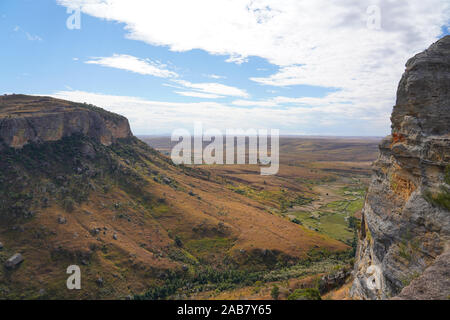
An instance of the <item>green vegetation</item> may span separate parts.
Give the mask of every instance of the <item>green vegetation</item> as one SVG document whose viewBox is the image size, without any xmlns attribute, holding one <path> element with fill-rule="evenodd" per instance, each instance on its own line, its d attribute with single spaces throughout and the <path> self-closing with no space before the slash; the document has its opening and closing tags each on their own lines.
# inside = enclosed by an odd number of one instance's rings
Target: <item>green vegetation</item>
<svg viewBox="0 0 450 320">
<path fill-rule="evenodd" d="M 448 186 L 450 186 L 450 165 L 447 165 L 444 172 L 444 181 L 446 185 L 442 185 L 441 188 L 440 192 L 436 193 L 432 193 L 431 191 L 427 190 L 425 193 L 425 199 L 430 203 L 435 206 L 444 208 L 448 210 L 450 210 L 450 190 Z"/>
<path fill-rule="evenodd" d="M 279 294 L 280 293 L 279 288 L 277 285 L 274 285 L 271 291 L 271 296 L 274 300 L 278 300 Z"/>
<path fill-rule="evenodd" d="M 325 177 L 313 179 L 303 178 L 297 178 L 295 179 L 297 183 L 311 187 L 315 185 L 321 185 L 325 183 L 331 183 L 336 181 L 338 179 L 334 176 L 327 176 Z M 311 170 L 311 172 L 319 172 L 316 170 Z"/>
<path fill-rule="evenodd" d="M 364 196 L 366 192 L 366 188 L 361 188 L 361 186 L 359 185 L 352 185 L 341 188 L 339 191 L 339 194 L 346 196 L 350 195 L 351 196 L 355 196 L 364 197 Z"/>
<path fill-rule="evenodd" d="M 340 212 L 353 214 L 362 208 L 364 203 L 364 199 L 361 197 L 358 198 L 349 200 L 341 200 L 333 202 L 327 204 L 326 207 L 327 208 Z"/>
<path fill-rule="evenodd" d="M 414 239 L 412 236 L 409 231 L 404 235 L 403 235 L 402 239 L 398 246 L 399 246 L 399 256 L 406 260 L 409 263 L 413 262 L 417 257 L 417 255 L 419 252 L 421 243 L 419 239 Z"/>
<path fill-rule="evenodd" d="M 350 229 L 354 229 L 359 230 L 361 226 L 361 221 L 358 219 L 354 217 L 349 217 L 348 220 L 348 226 Z"/>
<path fill-rule="evenodd" d="M 315 288 L 308 288 L 304 289 L 299 289 L 295 290 L 292 294 L 288 296 L 287 300 L 321 300 L 321 296 L 319 290 Z"/>
<path fill-rule="evenodd" d="M 322 250 L 315 249 L 310 251 L 308 254 L 308 258 L 301 260 L 296 264 L 292 266 L 288 266 L 269 271 L 264 274 L 263 278 L 265 282 L 282 281 L 294 278 L 298 278 L 315 274 L 331 272 L 337 268 L 341 268 L 351 263 L 354 257 L 351 251 L 337 254 L 331 254 Z"/>
<path fill-rule="evenodd" d="M 62 206 L 66 212 L 72 212 L 74 210 L 75 206 L 75 201 L 69 197 L 66 197 L 62 202 Z"/>
<path fill-rule="evenodd" d="M 62 207 L 66 212 L 72 212 L 82 203 L 87 201 L 92 190 L 102 190 L 106 195 L 113 188 L 118 187 L 136 199 L 139 204 L 150 210 L 154 209 L 156 215 L 161 214 L 167 211 L 167 205 L 159 202 L 149 194 L 143 191 L 148 182 L 143 178 L 142 173 L 148 174 L 149 169 L 143 166 L 157 163 L 162 166 L 167 165 L 168 160 L 142 142 L 135 138 L 123 139 L 122 143 L 106 147 L 80 135 L 74 135 L 55 142 L 49 142 L 40 145 L 30 144 L 21 149 L 5 148 L 2 152 L 2 160 L 0 164 L 0 216 L 18 219 L 30 217 L 30 212 L 56 204 Z M 88 157 L 83 151 L 87 148 L 95 150 L 95 158 Z M 132 164 L 135 161 L 141 161 L 140 168 L 134 168 Z M 122 159 L 130 159 L 129 164 L 123 164 Z M 176 182 L 171 180 L 171 185 L 176 187 Z M 121 207 L 112 208 L 117 211 L 121 211 Z"/>
<path fill-rule="evenodd" d="M 444 208 L 448 210 L 450 210 L 450 191 L 447 187 L 443 186 L 441 186 L 441 192 L 438 193 L 434 193 L 434 194 L 429 191 L 425 192 L 425 199 L 430 203 L 435 206 Z"/>
<path fill-rule="evenodd" d="M 206 238 L 196 239 L 190 240 L 185 243 L 185 248 L 194 256 L 201 261 L 205 261 L 210 259 L 214 259 L 214 256 L 228 251 L 234 244 L 234 240 L 229 238 L 219 237 L 213 238 Z"/>
<path fill-rule="evenodd" d="M 314 199 L 292 192 L 286 191 L 285 189 L 275 190 L 258 190 L 249 186 L 241 184 L 237 186 L 232 185 L 228 185 L 229 189 L 241 195 L 243 195 L 255 200 L 272 205 L 273 206 L 279 208 L 280 212 L 286 212 L 288 208 L 292 208 L 296 206 L 304 205 L 312 202 Z"/>
<path fill-rule="evenodd" d="M 352 246 L 356 246 L 355 233 L 360 227 L 360 221 L 353 216 L 357 211 L 361 210 L 364 204 L 364 198 L 365 190 L 359 186 L 348 186 L 339 190 L 340 194 L 345 195 L 345 199 L 330 202 L 314 211 L 291 211 L 288 214 L 292 222 L 302 225 L 310 229 L 321 233 Z"/>
<path fill-rule="evenodd" d="M 314 274 L 335 272 L 338 268 L 343 268 L 349 264 L 352 260 L 348 253 L 330 254 L 325 251 L 316 249 L 309 252 L 307 259 L 299 261 L 296 265 L 279 269 L 266 271 L 250 271 L 235 269 L 228 265 L 227 270 L 215 269 L 211 267 L 200 267 L 193 273 L 168 272 L 164 280 L 148 289 L 145 293 L 136 295 L 134 298 L 140 300 L 152 300 L 165 299 L 184 294 L 214 290 L 218 292 L 249 286 L 254 286 L 259 289 L 264 283 L 287 280 L 293 278 L 298 278 Z M 307 297 L 315 297 L 315 292 L 319 289 L 310 289 Z M 277 289 L 271 289 L 276 293 Z M 277 298 L 279 294 L 279 287 L 278 291 Z"/>
<path fill-rule="evenodd" d="M 305 212 L 300 211 L 296 212 L 290 212 L 289 215 L 294 216 L 296 220 L 301 222 L 302 225 L 312 230 L 314 230 L 327 235 L 333 238 L 341 241 L 348 244 L 352 241 L 354 233 L 354 229 L 350 228 L 345 215 L 341 213 L 335 212 L 322 212 L 318 211 L 310 212 Z"/>
<path fill-rule="evenodd" d="M 444 176 L 444 180 L 446 184 L 450 185 L 450 165 L 447 165 L 445 169 Z"/>
<path fill-rule="evenodd" d="M 179 247 L 183 247 L 183 243 L 180 237 L 177 235 L 175 238 L 175 244 Z"/>
<path fill-rule="evenodd" d="M 402 282 L 402 286 L 404 287 L 408 286 L 411 282 L 419 277 L 420 277 L 421 273 L 417 272 L 413 272 L 413 273 L 406 276 L 401 280 Z"/>
<path fill-rule="evenodd" d="M 165 277 L 166 279 L 163 283 L 151 287 L 148 291 L 141 295 L 135 295 L 133 299 L 140 300 L 154 300 L 165 299 L 177 293 L 182 294 L 182 293 L 199 292 L 214 289 L 220 292 L 220 291 L 229 290 L 241 286 L 252 285 L 263 277 L 260 273 L 252 273 L 240 270 L 230 270 L 222 271 L 208 267 L 205 268 L 201 268 L 193 275 L 176 273 L 176 272 L 169 271 Z"/>
</svg>

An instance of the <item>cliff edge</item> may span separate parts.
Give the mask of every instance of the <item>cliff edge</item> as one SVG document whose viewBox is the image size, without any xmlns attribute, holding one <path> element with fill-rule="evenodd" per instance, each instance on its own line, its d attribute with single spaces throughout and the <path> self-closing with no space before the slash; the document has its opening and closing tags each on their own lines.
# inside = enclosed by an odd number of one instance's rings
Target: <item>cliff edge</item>
<svg viewBox="0 0 450 320">
<path fill-rule="evenodd" d="M 124 117 L 90 105 L 70 102 L 62 100 L 45 97 L 18 95 L 5 95 L 0 97 L 0 138 L 8 147 L 21 148 L 28 143 L 35 142 L 57 141 L 75 134 L 81 134 L 92 138 L 105 145 L 110 145 L 118 139 L 132 136 L 128 120 Z"/>
<path fill-rule="evenodd" d="M 397 101 L 392 114 L 392 134 L 383 140 L 380 145 L 380 154 L 374 165 L 374 173 L 364 206 L 357 257 L 351 294 L 354 299 L 387 299 L 397 296 L 396 299 L 448 299 L 450 295 L 450 241 L 450 41 L 450 36 L 446 36 L 409 60 L 397 90 Z"/>
</svg>

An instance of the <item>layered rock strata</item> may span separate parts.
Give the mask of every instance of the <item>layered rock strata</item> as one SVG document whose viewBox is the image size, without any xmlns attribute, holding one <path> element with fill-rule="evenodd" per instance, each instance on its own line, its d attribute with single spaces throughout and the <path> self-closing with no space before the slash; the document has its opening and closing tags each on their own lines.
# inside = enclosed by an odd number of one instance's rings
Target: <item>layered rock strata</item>
<svg viewBox="0 0 450 320">
<path fill-rule="evenodd" d="M 380 146 L 380 154 L 374 165 L 374 173 L 364 206 L 357 259 L 354 272 L 354 281 L 351 292 L 354 299 L 386 299 L 398 296 L 397 299 L 446 299 L 450 297 L 449 267 L 450 207 L 450 35 L 435 43 L 427 50 L 416 55 L 407 62 L 406 69 L 398 87 L 397 101 L 392 114 L 392 134 L 383 140 Z"/>
</svg>

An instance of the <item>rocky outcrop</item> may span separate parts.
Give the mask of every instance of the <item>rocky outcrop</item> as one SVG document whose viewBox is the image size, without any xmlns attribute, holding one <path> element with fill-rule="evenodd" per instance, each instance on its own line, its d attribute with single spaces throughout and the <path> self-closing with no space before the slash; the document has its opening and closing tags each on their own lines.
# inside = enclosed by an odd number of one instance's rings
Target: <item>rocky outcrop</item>
<svg viewBox="0 0 450 320">
<path fill-rule="evenodd" d="M 15 148 L 21 148 L 25 145 L 33 142 L 37 143 L 49 141 L 56 141 L 75 134 L 82 134 L 90 137 L 105 145 L 110 145 L 118 139 L 132 136 L 128 121 L 126 118 L 86 104 L 81 104 L 45 97 L 40 97 L 17 95 L 7 95 L 0 97 L 0 139 L 8 146 Z"/>
<path fill-rule="evenodd" d="M 450 285 L 450 251 L 446 251 L 445 253 L 438 257 L 434 263 L 428 268 L 424 272 L 420 277 L 412 281 L 408 286 L 403 289 L 399 295 L 394 298 L 396 300 L 446 300 L 450 299 L 450 295 L 449 291 Z"/>
<path fill-rule="evenodd" d="M 346 268 L 345 268 L 343 269 L 342 269 L 332 273 L 326 274 L 322 276 L 319 282 L 318 287 L 320 294 L 322 295 L 336 288 L 342 287 L 346 282 L 350 275 L 350 270 Z"/>
<path fill-rule="evenodd" d="M 397 101 L 392 114 L 392 135 L 384 139 L 380 145 L 380 156 L 374 164 L 374 173 L 362 214 L 362 225 L 351 293 L 354 299 L 387 299 L 398 295 L 397 299 L 445 299 L 450 296 L 450 285 L 448 281 L 450 225 L 450 35 L 434 44 L 427 50 L 410 59 L 406 65 L 406 70 L 399 84 L 397 95 Z"/>
</svg>

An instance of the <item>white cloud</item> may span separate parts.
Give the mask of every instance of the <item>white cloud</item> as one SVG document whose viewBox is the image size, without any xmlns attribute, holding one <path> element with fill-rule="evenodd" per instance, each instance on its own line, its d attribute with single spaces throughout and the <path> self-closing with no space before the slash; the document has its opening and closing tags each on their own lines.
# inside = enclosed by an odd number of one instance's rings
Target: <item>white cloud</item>
<svg viewBox="0 0 450 320">
<path fill-rule="evenodd" d="M 29 41 L 40 41 L 44 40 L 39 36 L 37 35 L 33 35 L 27 32 L 25 32 L 26 36 Z"/>
<path fill-rule="evenodd" d="M 246 100 L 236 100 L 231 103 L 236 106 L 247 107 L 253 106 L 266 107 L 274 107 L 279 105 L 272 99 L 267 100 L 254 101 Z"/>
<path fill-rule="evenodd" d="M 248 58 L 242 55 L 232 54 L 231 54 L 229 58 L 225 60 L 226 62 L 231 63 L 235 63 L 239 65 L 244 63 L 247 62 L 248 62 Z"/>
<path fill-rule="evenodd" d="M 330 94 L 323 98 L 306 97 L 296 98 L 280 96 L 264 100 L 236 100 L 232 102 L 233 105 L 238 106 L 244 106 L 249 107 L 253 106 L 268 107 L 280 107 L 289 105 L 293 105 L 316 107 L 325 106 L 330 107 L 334 105 L 343 104 L 349 104 L 349 102 L 344 99 L 340 99 L 337 94 Z"/>
<path fill-rule="evenodd" d="M 19 32 L 19 31 L 26 36 L 27 40 L 32 41 L 40 41 L 44 40 L 39 36 L 37 35 L 33 35 L 26 31 L 21 28 L 20 26 L 16 25 L 13 29 L 14 32 Z"/>
<path fill-rule="evenodd" d="M 192 83 L 188 81 L 182 80 L 175 80 L 173 81 L 183 87 L 195 90 L 201 93 L 212 94 L 219 96 L 245 97 L 249 97 L 249 94 L 244 90 L 236 87 L 225 85 L 218 83 Z"/>
<path fill-rule="evenodd" d="M 214 74 L 206 74 L 208 75 L 203 75 L 206 77 L 217 80 L 220 79 L 226 79 L 226 77 L 224 76 L 222 76 Z"/>
<path fill-rule="evenodd" d="M 67 6 L 80 5 L 85 14 L 125 24 L 128 38 L 143 41 L 152 45 L 167 46 L 174 51 L 186 51 L 194 49 L 201 49 L 212 54 L 229 56 L 228 62 L 243 63 L 253 56 L 261 57 L 280 68 L 278 72 L 268 77 L 253 77 L 252 80 L 262 85 L 275 86 L 309 85 L 335 88 L 339 90 L 323 98 L 313 98 L 303 101 L 324 109 L 332 108 L 335 103 L 346 106 L 343 114 L 357 116 L 352 120 L 367 121 L 357 115 L 363 112 L 369 117 L 378 117 L 380 123 L 385 123 L 383 134 L 388 131 L 389 114 L 394 103 L 397 84 L 404 69 L 404 64 L 408 58 L 429 46 L 440 35 L 442 26 L 448 24 L 450 3 L 446 0 L 416 0 L 402 1 L 380 0 L 350 0 L 340 1 L 318 0 L 177 0 L 155 1 L 126 0 L 57 0 L 61 4 Z M 372 30 L 367 27 L 368 16 L 367 7 L 377 4 L 381 10 L 381 30 Z M 200 93 L 222 94 L 198 89 Z"/>
<path fill-rule="evenodd" d="M 280 128 L 282 134 L 295 134 L 299 133 L 317 135 L 355 135 L 353 130 L 357 130 L 358 135 L 374 135 L 387 124 L 378 120 L 378 115 L 371 114 L 348 108 L 344 105 L 335 105 L 325 110 L 321 107 L 309 107 L 294 105 L 269 108 L 258 106 L 250 108 L 230 105 L 214 102 L 206 102 L 184 103 L 155 101 L 143 99 L 138 97 L 120 96 L 109 95 L 79 91 L 61 91 L 50 95 L 56 98 L 79 102 L 87 102 L 125 116 L 129 119 L 134 134 L 165 134 L 170 133 L 176 128 L 185 128 L 191 131 L 195 121 L 202 121 L 205 128 L 216 128 L 223 131 L 228 128 L 241 128 L 245 129 L 252 128 Z M 349 116 L 356 120 L 351 126 L 347 125 Z"/>
<path fill-rule="evenodd" d="M 115 54 L 110 57 L 100 57 L 84 62 L 90 64 L 95 64 L 107 67 L 115 68 L 125 70 L 144 75 L 151 75 L 156 77 L 169 78 L 178 76 L 174 71 L 170 71 L 166 68 L 167 66 L 158 62 L 151 61 L 150 59 L 140 59 L 130 55 L 120 54 Z"/>
<path fill-rule="evenodd" d="M 224 97 L 219 95 L 213 94 L 203 93 L 199 92 L 189 91 L 190 92 L 184 91 L 176 91 L 175 93 L 183 96 L 194 97 L 208 99 L 215 99 L 222 98 Z"/>
</svg>

